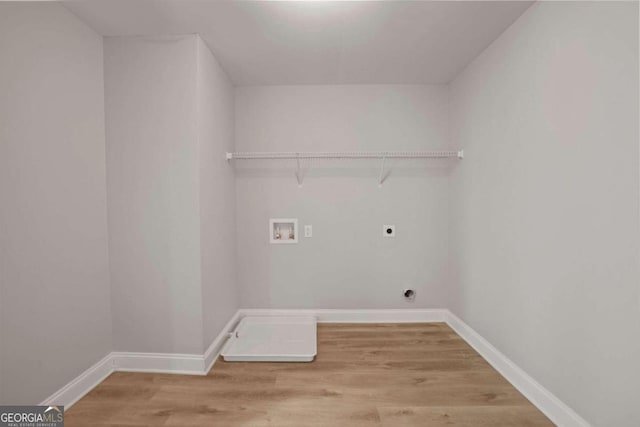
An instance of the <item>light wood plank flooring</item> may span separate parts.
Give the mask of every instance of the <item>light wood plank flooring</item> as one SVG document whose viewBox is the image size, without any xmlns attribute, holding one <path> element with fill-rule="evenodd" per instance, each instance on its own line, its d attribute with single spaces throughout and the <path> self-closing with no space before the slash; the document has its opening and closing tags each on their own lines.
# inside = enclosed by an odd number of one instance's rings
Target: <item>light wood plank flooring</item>
<svg viewBox="0 0 640 427">
<path fill-rule="evenodd" d="M 318 324 L 318 357 L 313 363 L 227 363 L 219 359 L 207 376 L 129 373 L 114 373 L 66 412 L 66 426 L 295 426 L 464 426 L 547 426 L 553 424 L 444 323 L 422 324 Z"/>
</svg>

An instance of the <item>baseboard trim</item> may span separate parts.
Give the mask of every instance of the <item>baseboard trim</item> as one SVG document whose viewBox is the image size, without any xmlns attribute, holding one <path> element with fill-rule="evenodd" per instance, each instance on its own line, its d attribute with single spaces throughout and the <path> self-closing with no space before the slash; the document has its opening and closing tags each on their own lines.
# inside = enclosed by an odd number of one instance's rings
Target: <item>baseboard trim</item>
<svg viewBox="0 0 640 427">
<path fill-rule="evenodd" d="M 115 352 L 111 354 L 114 371 L 133 372 L 164 373 L 194 375 L 205 375 L 204 368 L 204 355 L 190 354 L 143 353 L 123 352 Z"/>
<path fill-rule="evenodd" d="M 457 316 L 447 310 L 446 323 L 473 348 L 523 395 L 552 421 L 555 425 L 566 427 L 590 427 L 590 424 L 563 402 L 524 371 Z"/>
<path fill-rule="evenodd" d="M 306 315 L 315 315 L 320 323 L 418 323 L 445 322 L 486 360 L 520 392 L 557 425 L 568 427 L 590 427 L 589 423 L 514 363 L 462 320 L 446 309 L 341 310 L 321 309 L 298 310 L 294 309 L 240 309 L 234 314 L 208 348 L 203 355 L 191 354 L 112 352 L 59 390 L 43 401 L 40 405 L 63 405 L 68 409 L 107 377 L 114 371 L 200 375 L 206 375 L 214 364 L 224 343 L 242 317 L 253 315 L 267 316 Z"/>
<path fill-rule="evenodd" d="M 39 404 L 43 406 L 56 405 L 63 405 L 67 408 L 70 407 L 100 383 L 113 372 L 113 368 L 111 360 L 111 353 L 92 366 Z"/>
<path fill-rule="evenodd" d="M 240 310 L 237 310 L 236 312 L 223 328 L 217 337 L 213 341 L 204 354 L 204 371 L 205 375 L 210 371 L 218 357 L 230 333 L 234 331 L 241 318 Z"/>
<path fill-rule="evenodd" d="M 113 372 L 161 373 L 191 375 L 206 375 L 215 361 L 230 332 L 232 332 L 240 318 L 240 312 L 236 311 L 234 315 L 224 327 L 208 348 L 204 354 L 145 353 L 133 352 L 111 352 L 98 362 L 43 401 L 40 405 L 63 405 L 67 410 Z"/>
<path fill-rule="evenodd" d="M 377 309 L 367 310 L 345 309 L 239 309 L 240 317 L 251 316 L 275 316 L 300 315 L 315 316 L 319 323 L 414 323 L 445 322 L 447 317 L 447 309 Z"/>
</svg>

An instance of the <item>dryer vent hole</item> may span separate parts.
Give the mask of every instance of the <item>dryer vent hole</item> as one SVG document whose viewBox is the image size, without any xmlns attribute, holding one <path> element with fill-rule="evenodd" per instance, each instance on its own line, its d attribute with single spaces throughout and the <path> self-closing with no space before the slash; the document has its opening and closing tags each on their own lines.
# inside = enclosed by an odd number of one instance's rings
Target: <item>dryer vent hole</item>
<svg viewBox="0 0 640 427">
<path fill-rule="evenodd" d="M 413 301 L 415 298 L 415 294 L 416 296 L 415 290 L 411 289 L 405 289 L 404 288 L 403 293 L 405 300 L 409 301 Z"/>
</svg>

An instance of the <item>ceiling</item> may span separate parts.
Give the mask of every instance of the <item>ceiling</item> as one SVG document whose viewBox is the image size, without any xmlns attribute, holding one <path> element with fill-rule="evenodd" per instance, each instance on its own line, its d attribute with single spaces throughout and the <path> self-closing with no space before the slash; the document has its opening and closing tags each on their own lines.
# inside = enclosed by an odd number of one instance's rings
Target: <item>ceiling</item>
<svg viewBox="0 0 640 427">
<path fill-rule="evenodd" d="M 236 85 L 352 84 L 394 83 L 402 84 L 448 83 L 528 8 L 533 2 L 525 1 L 256 1 L 195 0 L 94 0 L 90 1 L 63 1 L 64 5 L 103 36 L 159 35 L 199 33 Z"/>
</svg>

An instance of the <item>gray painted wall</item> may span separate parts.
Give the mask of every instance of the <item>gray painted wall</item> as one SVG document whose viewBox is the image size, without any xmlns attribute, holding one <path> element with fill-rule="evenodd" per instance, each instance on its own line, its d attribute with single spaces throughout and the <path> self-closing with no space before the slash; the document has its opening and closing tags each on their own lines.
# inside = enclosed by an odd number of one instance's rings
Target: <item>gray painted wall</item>
<svg viewBox="0 0 640 427">
<path fill-rule="evenodd" d="M 185 353 L 202 353 L 202 294 L 200 264 L 200 222 L 196 87 L 196 36 L 169 37 L 105 38 L 105 78 L 109 246 L 111 266 L 114 350 L 122 351 Z"/>
<path fill-rule="evenodd" d="M 239 307 L 238 292 L 236 284 L 235 181 L 233 169 L 224 158 L 225 151 L 233 151 L 234 143 L 234 94 L 231 82 L 203 41 L 198 36 L 197 40 L 198 74 L 198 113 L 197 121 L 198 127 L 200 212 L 201 264 L 203 327 L 203 345 L 205 350 L 212 342 Z"/>
<path fill-rule="evenodd" d="M 594 2 L 538 2 L 527 12 L 453 82 L 451 100 L 451 145 L 463 147 L 467 158 L 452 175 L 451 237 L 453 257 L 450 308 L 480 334 L 595 426 L 640 426 L 640 368 L 639 242 L 638 85 L 638 3 Z"/>
<path fill-rule="evenodd" d="M 111 330 L 106 208 L 102 38 L 57 3 L 6 3 L 0 3 L 0 190 L 0 404 L 32 404 L 40 402 L 106 355 L 111 349 Z"/>
<path fill-rule="evenodd" d="M 233 87 L 211 53 L 197 35 L 157 37 L 118 37 L 105 39 L 107 162 L 109 206 L 109 222 L 115 350 L 130 351 L 202 354 L 238 308 L 238 301 L 235 274 L 235 192 L 233 170 L 224 159 L 224 152 L 233 150 Z"/>
<path fill-rule="evenodd" d="M 377 186 L 380 161 L 315 161 L 306 176 L 300 189 L 294 176 L 295 161 L 241 161 L 236 161 L 238 279 L 242 307 L 275 308 L 390 308 L 441 307 L 445 306 L 448 245 L 448 161 L 396 160 L 386 162 L 391 173 L 381 189 Z M 348 85 L 344 86 L 269 86 L 236 88 L 236 147 L 238 151 L 298 151 L 417 150 L 448 149 L 448 92 L 446 86 Z M 314 237 L 305 240 L 300 233 L 299 244 L 275 245 L 269 243 L 268 222 L 270 217 L 298 218 L 301 229 L 305 223 L 313 225 Z M 411 286 L 417 290 L 417 300 L 410 305 L 402 299 L 402 288 Z M 383 224 L 396 224 L 398 237 L 391 239 L 382 237 Z"/>
</svg>

